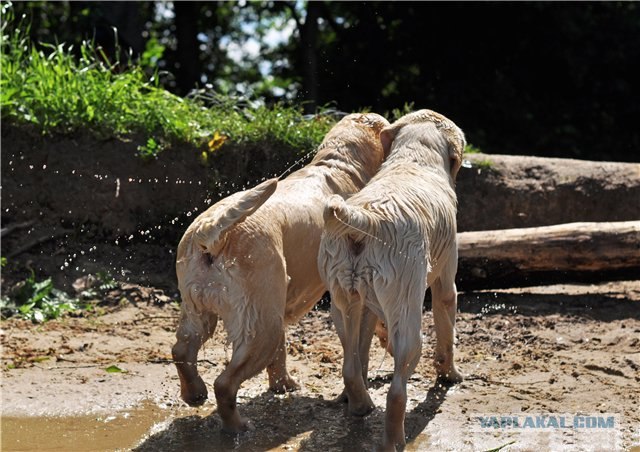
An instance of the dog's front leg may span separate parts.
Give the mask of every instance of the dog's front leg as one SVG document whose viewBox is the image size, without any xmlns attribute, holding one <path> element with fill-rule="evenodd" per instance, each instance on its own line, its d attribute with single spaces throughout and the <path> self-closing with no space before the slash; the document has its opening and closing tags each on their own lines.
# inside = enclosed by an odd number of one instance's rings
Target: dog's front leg
<svg viewBox="0 0 640 452">
<path fill-rule="evenodd" d="M 447 278 L 445 274 L 444 279 L 441 277 L 437 279 L 431 287 L 433 300 L 432 305 L 434 321 L 434 325 L 436 333 L 436 344 L 434 364 L 438 375 L 438 380 L 447 384 L 453 384 L 461 382 L 463 378 L 462 374 L 457 370 L 454 361 L 455 318 L 457 307 L 457 295 L 456 286 L 451 277 Z"/>
<path fill-rule="evenodd" d="M 286 367 L 286 348 L 285 333 L 282 331 L 279 345 L 274 360 L 267 367 L 267 371 L 269 379 L 269 389 L 274 392 L 280 394 L 287 392 L 294 391 L 300 388 L 298 384 L 288 373 Z"/>
</svg>

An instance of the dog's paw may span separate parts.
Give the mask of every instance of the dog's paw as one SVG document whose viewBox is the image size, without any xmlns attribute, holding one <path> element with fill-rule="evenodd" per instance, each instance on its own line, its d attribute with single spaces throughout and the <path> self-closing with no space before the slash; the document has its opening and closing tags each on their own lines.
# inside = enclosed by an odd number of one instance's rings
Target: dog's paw
<svg viewBox="0 0 640 452">
<path fill-rule="evenodd" d="M 253 424 L 248 418 L 240 417 L 239 419 L 232 422 L 227 422 L 223 421 L 222 430 L 227 433 L 232 434 L 240 434 L 249 431 L 255 430 L 255 426 Z"/>
<path fill-rule="evenodd" d="M 346 390 L 347 389 L 343 389 L 342 393 L 335 398 L 330 401 L 330 404 L 339 405 L 347 404 L 348 402 L 348 396 Z"/>
<path fill-rule="evenodd" d="M 382 443 L 376 448 L 376 452 L 395 452 L 398 450 L 396 446 L 399 446 L 399 450 L 404 450 L 406 443 L 404 436 L 404 434 L 400 434 L 397 438 L 393 439 L 386 432 Z"/>
<path fill-rule="evenodd" d="M 438 373 L 437 379 L 437 383 L 441 384 L 445 386 L 451 386 L 462 382 L 464 379 L 463 375 L 454 367 L 446 372 Z"/>
<path fill-rule="evenodd" d="M 181 389 L 181 397 L 189 406 L 196 407 L 201 406 L 207 400 L 208 396 L 208 392 L 205 383 L 199 376 L 196 380 L 188 384 L 183 385 Z"/>
<path fill-rule="evenodd" d="M 353 402 L 349 398 L 349 413 L 354 416 L 364 417 L 372 412 L 375 408 L 375 406 L 369 397 L 368 400 L 364 400 L 359 402 Z"/>
<path fill-rule="evenodd" d="M 282 378 L 270 383 L 269 389 L 273 392 L 277 394 L 283 394 L 287 392 L 295 391 L 300 389 L 300 385 L 293 379 L 288 376 L 286 378 Z"/>
</svg>

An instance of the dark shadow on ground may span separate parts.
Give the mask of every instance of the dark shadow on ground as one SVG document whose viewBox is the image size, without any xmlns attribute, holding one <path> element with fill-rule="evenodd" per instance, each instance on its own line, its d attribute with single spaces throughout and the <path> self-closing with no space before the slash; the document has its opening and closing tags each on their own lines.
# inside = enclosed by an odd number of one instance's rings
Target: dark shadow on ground
<svg viewBox="0 0 640 452">
<path fill-rule="evenodd" d="M 619 294 L 571 294 L 551 293 L 547 294 L 533 293 L 509 293 L 485 291 L 486 292 L 469 292 L 460 294 L 458 298 L 458 311 L 464 313 L 473 313 L 485 316 L 490 316 L 496 314 L 518 314 L 528 316 L 535 316 L 551 314 L 560 314 L 568 316 L 573 316 L 601 321 L 610 321 L 631 318 L 640 320 L 640 302 L 627 300 Z M 430 301 L 425 304 L 428 309 L 432 309 Z"/>
<path fill-rule="evenodd" d="M 241 413 L 252 420 L 255 430 L 239 435 L 232 435 L 222 432 L 220 419 L 216 411 L 207 417 L 191 416 L 175 419 L 163 430 L 152 435 L 134 450 L 138 452 L 154 451 L 225 451 L 234 450 L 250 452 L 264 451 L 287 444 L 300 451 L 332 451 L 375 450 L 382 437 L 384 428 L 384 410 L 380 406 L 365 418 L 352 416 L 347 413 L 347 404 L 337 403 L 318 398 L 290 395 L 279 397 L 270 392 L 266 392 L 239 405 Z M 408 443 L 416 438 L 429 424 L 445 399 L 447 388 L 436 385 L 429 390 L 424 401 L 407 413 L 405 425 Z M 294 439 L 300 435 L 299 443 Z"/>
</svg>

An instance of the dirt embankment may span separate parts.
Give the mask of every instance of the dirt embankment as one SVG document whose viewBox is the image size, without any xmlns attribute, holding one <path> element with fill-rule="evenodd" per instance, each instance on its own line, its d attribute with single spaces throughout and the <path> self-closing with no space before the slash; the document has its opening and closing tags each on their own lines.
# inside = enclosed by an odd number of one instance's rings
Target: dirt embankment
<svg viewBox="0 0 640 452">
<path fill-rule="evenodd" d="M 70 136 L 44 137 L 28 127 L 2 124 L 2 226 L 14 229 L 2 239 L 2 254 L 15 264 L 4 268 L 5 285 L 25 277 L 24 267 L 32 268 L 38 275 L 54 275 L 56 285 L 70 289 L 71 282 L 86 274 L 105 270 L 129 282 L 158 286 L 173 291 L 173 252 L 181 235 L 193 218 L 218 199 L 267 177 L 280 174 L 298 158 L 293 150 L 277 152 L 267 144 L 263 147 L 224 147 L 211 158 L 209 168 L 201 164 L 197 149 L 175 147 L 162 153 L 156 161 L 144 162 L 135 154 L 142 140 L 97 140 L 86 132 Z M 583 161 L 527 157 L 474 154 L 466 156 L 470 163 L 461 169 L 457 184 L 459 202 L 458 231 L 468 231 L 538 226 L 578 221 L 616 221 L 640 219 L 640 164 Z"/>
<path fill-rule="evenodd" d="M 64 136 L 43 137 L 30 128 L 2 124 L 3 165 L 3 205 L 2 216 L 4 224 L 30 221 L 70 228 L 89 223 L 100 232 L 113 237 L 139 234 L 142 230 L 162 225 L 169 229 L 178 229 L 189 220 L 186 214 L 194 214 L 229 193 L 254 184 L 264 178 L 281 174 L 297 157 L 294 150 L 275 150 L 267 144 L 263 147 L 223 147 L 211 159 L 208 167 L 201 163 L 196 149 L 177 146 L 160 154 L 157 160 L 146 162 L 136 156 L 141 140 L 124 141 L 115 139 L 99 141 L 85 132 L 68 138 Z M 457 182 L 459 205 L 458 225 L 460 232 L 539 226 L 580 221 L 620 221 L 640 219 L 640 164 L 477 154 L 465 155 L 470 163 L 461 169 Z"/>
</svg>

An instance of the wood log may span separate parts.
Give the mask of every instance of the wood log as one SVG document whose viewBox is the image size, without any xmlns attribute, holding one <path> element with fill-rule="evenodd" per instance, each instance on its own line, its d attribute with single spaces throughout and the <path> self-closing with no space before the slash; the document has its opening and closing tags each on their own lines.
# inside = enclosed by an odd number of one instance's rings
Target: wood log
<svg viewBox="0 0 640 452">
<path fill-rule="evenodd" d="M 459 265 L 457 279 L 458 289 L 462 291 L 482 289 L 528 286 L 566 282 L 592 282 L 616 279 L 640 279 L 640 221 L 620 222 L 572 223 L 540 227 L 486 231 L 463 232 L 458 234 L 459 254 Z"/>
</svg>

